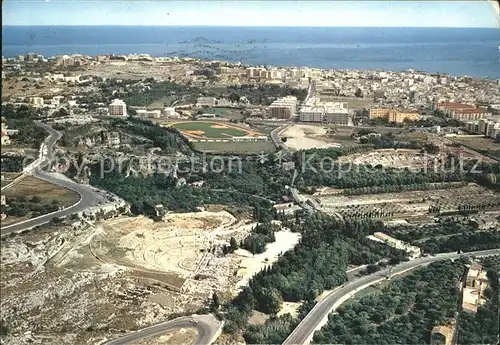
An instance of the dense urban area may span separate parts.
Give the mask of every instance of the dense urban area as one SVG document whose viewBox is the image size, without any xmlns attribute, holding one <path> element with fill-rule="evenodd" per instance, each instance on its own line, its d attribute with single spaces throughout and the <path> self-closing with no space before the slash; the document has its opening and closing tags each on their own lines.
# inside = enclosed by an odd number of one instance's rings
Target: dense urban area
<svg viewBox="0 0 500 345">
<path fill-rule="evenodd" d="M 153 57 L 148 54 L 46 57 L 32 53 L 2 59 L 0 344 L 8 344 L 366 344 L 497 344 L 499 340 L 500 200 L 500 81 L 408 70 L 403 72 L 316 69 L 307 67 L 257 66 L 189 58 Z"/>
</svg>

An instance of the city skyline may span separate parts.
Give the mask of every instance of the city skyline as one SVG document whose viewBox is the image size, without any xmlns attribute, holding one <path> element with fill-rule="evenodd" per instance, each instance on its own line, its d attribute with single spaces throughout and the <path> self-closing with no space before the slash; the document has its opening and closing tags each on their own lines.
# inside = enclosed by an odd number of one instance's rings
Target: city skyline
<svg viewBox="0 0 500 345">
<path fill-rule="evenodd" d="M 266 1 L 105 1 L 101 2 L 93 1 L 88 2 L 61 0 L 5 0 L 3 4 L 3 26 L 69 25 L 95 26 L 99 25 L 166 26 L 285 26 L 308 27 L 453 27 L 476 28 L 500 28 L 497 3 L 493 1 L 401 1 L 397 2 L 379 1 Z"/>
</svg>

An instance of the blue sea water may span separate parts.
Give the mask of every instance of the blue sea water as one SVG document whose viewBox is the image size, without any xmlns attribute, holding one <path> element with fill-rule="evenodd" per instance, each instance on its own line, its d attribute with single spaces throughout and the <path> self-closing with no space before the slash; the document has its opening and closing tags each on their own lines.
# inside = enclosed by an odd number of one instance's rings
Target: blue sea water
<svg viewBox="0 0 500 345">
<path fill-rule="evenodd" d="M 247 64 L 265 64 L 281 66 L 307 66 L 334 69 L 374 69 L 398 71 L 412 69 L 434 73 L 438 72 L 454 75 L 466 75 L 480 77 L 500 78 L 500 29 L 416 28 L 278 27 L 171 27 L 149 26 L 36 26 L 24 27 L 4 26 L 2 32 L 2 56 L 12 56 L 32 52 L 48 56 L 77 53 L 89 55 L 110 54 L 147 53 L 157 56 L 187 56 L 232 61 L 240 61 Z"/>
</svg>

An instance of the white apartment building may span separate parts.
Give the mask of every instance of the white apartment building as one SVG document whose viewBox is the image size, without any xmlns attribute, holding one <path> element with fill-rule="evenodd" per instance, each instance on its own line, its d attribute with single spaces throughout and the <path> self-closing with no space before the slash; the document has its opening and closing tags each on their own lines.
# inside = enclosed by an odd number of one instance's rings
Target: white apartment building
<svg viewBox="0 0 500 345">
<path fill-rule="evenodd" d="M 127 116 L 127 112 L 126 105 L 124 101 L 119 99 L 116 99 L 112 101 L 112 102 L 108 107 L 108 114 L 111 116 Z"/>
<path fill-rule="evenodd" d="M 329 102 L 325 104 L 325 111 L 324 122 L 334 124 L 338 124 L 347 125 L 348 123 L 349 115 L 348 102 Z"/>
<path fill-rule="evenodd" d="M 271 118 L 282 119 L 289 119 L 295 115 L 297 110 L 297 105 L 298 99 L 294 96 L 285 96 L 287 97 L 280 98 L 276 100 L 269 106 Z"/>
<path fill-rule="evenodd" d="M 319 123 L 323 122 L 324 112 L 324 108 L 320 107 L 308 106 L 303 106 L 299 111 L 299 118 L 301 122 L 312 122 Z"/>
<path fill-rule="evenodd" d="M 196 106 L 199 107 L 214 107 L 216 104 L 216 98 L 212 97 L 198 97 Z"/>
<path fill-rule="evenodd" d="M 302 76 L 302 74 L 301 70 L 295 68 L 290 71 L 290 75 L 291 79 L 295 80 L 299 80 Z"/>
<path fill-rule="evenodd" d="M 470 131 L 477 133 L 482 134 L 493 139 L 496 139 L 500 137 L 500 121 L 482 119 L 478 121 L 469 121 L 465 123 L 464 128 Z"/>
<path fill-rule="evenodd" d="M 299 117 L 301 122 L 327 123 L 334 124 L 340 124 L 344 125 L 348 124 L 349 115 L 348 104 L 345 102 L 334 102 L 322 103 L 314 102 L 317 103 L 313 106 L 306 106 L 302 107 L 299 111 Z"/>
</svg>

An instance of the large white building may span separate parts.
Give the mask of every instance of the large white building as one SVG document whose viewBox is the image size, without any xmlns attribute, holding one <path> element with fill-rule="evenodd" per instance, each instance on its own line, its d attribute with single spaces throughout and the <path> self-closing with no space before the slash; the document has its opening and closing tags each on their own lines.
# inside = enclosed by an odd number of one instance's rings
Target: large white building
<svg viewBox="0 0 500 345">
<path fill-rule="evenodd" d="M 212 97 L 198 97 L 197 100 L 196 106 L 199 107 L 214 107 L 216 104 L 216 98 Z"/>
<path fill-rule="evenodd" d="M 324 108 L 322 107 L 310 106 L 303 106 L 299 111 L 299 117 L 301 122 L 314 122 L 319 123 L 323 122 L 324 112 Z"/>
<path fill-rule="evenodd" d="M 295 96 L 285 96 L 287 97 L 280 98 L 276 100 L 269 106 L 271 118 L 282 119 L 290 119 L 291 117 L 295 116 L 297 108 L 297 104 L 298 100 Z"/>
<path fill-rule="evenodd" d="M 301 122 L 325 123 L 347 125 L 348 123 L 349 115 L 348 104 L 345 102 L 333 102 L 323 103 L 315 102 L 315 104 L 310 106 L 306 106 L 302 107 L 299 111 L 299 117 Z"/>
<path fill-rule="evenodd" d="M 464 124 L 465 129 L 469 131 L 477 133 L 482 134 L 493 139 L 497 139 L 500 138 L 500 120 L 492 120 L 483 119 L 476 121 L 469 121 Z"/>
<path fill-rule="evenodd" d="M 127 116 L 127 110 L 126 105 L 124 101 L 119 99 L 116 99 L 112 101 L 112 102 L 108 107 L 108 112 L 110 116 Z"/>
</svg>

